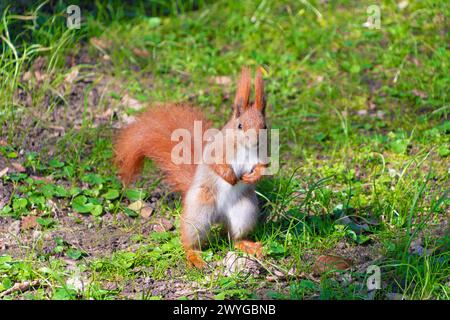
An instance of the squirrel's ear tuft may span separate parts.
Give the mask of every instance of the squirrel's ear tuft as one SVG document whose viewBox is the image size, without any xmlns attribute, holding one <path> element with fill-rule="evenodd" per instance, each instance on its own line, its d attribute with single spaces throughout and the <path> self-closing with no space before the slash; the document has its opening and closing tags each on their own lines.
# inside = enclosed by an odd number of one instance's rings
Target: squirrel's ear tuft
<svg viewBox="0 0 450 320">
<path fill-rule="evenodd" d="M 249 103 L 250 91 L 250 81 L 251 83 L 250 69 L 244 66 L 242 69 L 240 78 L 238 82 L 237 87 L 236 95 L 233 107 L 236 117 L 238 117 L 242 112 L 244 110 L 248 107 Z"/>
<path fill-rule="evenodd" d="M 266 100 L 264 90 L 264 83 L 262 73 L 262 67 L 258 67 L 256 72 L 255 87 L 255 102 L 254 104 L 256 108 L 257 109 L 263 112 L 265 108 L 266 104 Z"/>
</svg>

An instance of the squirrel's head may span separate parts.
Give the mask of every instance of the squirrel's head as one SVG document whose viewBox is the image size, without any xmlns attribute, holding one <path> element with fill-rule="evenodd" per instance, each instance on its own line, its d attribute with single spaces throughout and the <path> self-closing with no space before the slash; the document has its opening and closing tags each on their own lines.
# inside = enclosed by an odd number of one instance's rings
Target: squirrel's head
<svg viewBox="0 0 450 320">
<path fill-rule="evenodd" d="M 265 109 L 266 105 L 266 101 L 264 93 L 264 85 L 261 67 L 257 68 L 255 82 L 255 92 L 254 101 L 252 104 L 250 101 L 251 77 L 249 68 L 243 66 L 241 73 L 240 79 L 238 82 L 236 95 L 233 107 L 233 115 L 229 125 L 236 135 L 241 137 L 245 136 L 245 139 L 238 139 L 238 142 L 243 143 L 250 147 L 257 146 L 259 133 L 261 129 L 266 129 Z"/>
</svg>

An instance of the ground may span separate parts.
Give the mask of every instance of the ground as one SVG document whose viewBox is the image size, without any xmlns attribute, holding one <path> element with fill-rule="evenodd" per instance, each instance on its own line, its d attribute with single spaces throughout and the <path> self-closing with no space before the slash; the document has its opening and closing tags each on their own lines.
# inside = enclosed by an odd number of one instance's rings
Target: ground
<svg viewBox="0 0 450 320">
<path fill-rule="evenodd" d="M 431 299 L 448 299 L 450 291 L 449 242 L 449 173 L 450 135 L 447 24 L 449 9 L 448 1 L 424 1 L 380 2 L 381 28 L 369 29 L 366 25 L 370 3 L 363 1 L 273 1 L 205 2 L 182 11 L 166 11 L 160 17 L 138 14 L 130 18 L 119 8 L 97 7 L 84 11 L 81 29 L 67 29 L 62 14 L 49 14 L 45 6 L 33 13 L 41 18 L 27 19 L 34 11 L 6 13 L 0 29 L 2 33 L 0 140 L 0 299 Z M 131 187 L 123 188 L 111 163 L 114 134 L 144 108 L 156 103 L 184 101 L 200 106 L 218 128 L 230 114 L 235 82 L 242 65 L 264 66 L 270 127 L 280 131 L 280 171 L 256 185 L 262 210 L 259 226 L 250 236 L 264 245 L 264 256 L 258 260 L 235 251 L 225 236 L 216 228 L 203 255 L 209 266 L 203 270 L 188 268 L 179 239 L 180 195 L 170 191 L 158 170 L 148 161 L 141 177 Z M 374 274 L 371 265 L 379 268 L 380 284 L 374 291 L 367 284 Z"/>
</svg>

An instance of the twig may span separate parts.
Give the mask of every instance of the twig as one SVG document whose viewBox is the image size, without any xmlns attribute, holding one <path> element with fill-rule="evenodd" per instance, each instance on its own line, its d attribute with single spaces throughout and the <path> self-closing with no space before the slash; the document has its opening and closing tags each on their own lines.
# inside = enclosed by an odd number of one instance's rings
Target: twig
<svg viewBox="0 0 450 320">
<path fill-rule="evenodd" d="M 30 289 L 39 285 L 40 285 L 40 280 L 35 280 L 31 281 L 27 281 L 20 283 L 18 283 L 14 284 L 14 286 L 0 293 L 0 298 L 4 298 L 3 297 L 11 294 L 12 293 L 19 291 L 23 293 L 24 292 L 30 290 Z"/>
</svg>

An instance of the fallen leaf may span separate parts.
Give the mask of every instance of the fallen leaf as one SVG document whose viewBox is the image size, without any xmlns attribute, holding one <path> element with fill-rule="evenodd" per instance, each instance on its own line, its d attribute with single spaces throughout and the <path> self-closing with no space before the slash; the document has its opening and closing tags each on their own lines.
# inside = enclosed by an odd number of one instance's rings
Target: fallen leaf
<svg viewBox="0 0 450 320">
<path fill-rule="evenodd" d="M 155 223 L 153 230 L 156 232 L 163 232 L 171 230 L 174 227 L 172 223 L 167 219 L 163 218 L 159 218 Z"/>
<path fill-rule="evenodd" d="M 0 171 L 0 178 L 6 174 L 9 170 L 9 169 L 10 168 L 6 167 Z"/>
<path fill-rule="evenodd" d="M 136 117 L 132 116 L 129 116 L 125 114 L 122 117 L 122 122 L 127 125 L 128 125 L 136 121 Z"/>
<path fill-rule="evenodd" d="M 26 170 L 21 164 L 17 162 L 13 162 L 12 164 L 11 162 L 12 167 L 14 167 L 14 169 L 18 172 L 25 172 Z"/>
<path fill-rule="evenodd" d="M 149 57 L 150 56 L 149 52 L 146 49 L 134 48 L 132 50 L 134 54 L 140 57 L 145 58 Z"/>
<path fill-rule="evenodd" d="M 321 274 L 329 271 L 336 270 L 345 270 L 350 268 L 351 266 L 351 261 L 345 258 L 339 256 L 327 255 L 322 255 L 318 257 L 317 258 L 312 268 L 315 274 Z"/>
<path fill-rule="evenodd" d="M 226 76 L 215 76 L 217 77 L 212 77 L 211 82 L 212 82 L 219 85 L 227 85 L 231 84 L 232 81 L 230 77 Z"/>
<path fill-rule="evenodd" d="M 128 208 L 134 211 L 139 212 L 144 206 L 144 202 L 141 200 L 137 200 L 139 201 L 136 201 L 132 203 L 128 206 Z"/>
<path fill-rule="evenodd" d="M 134 109 L 134 110 L 138 110 L 142 109 L 143 105 L 137 100 L 131 97 L 127 94 L 125 94 L 121 100 L 121 104 L 127 107 Z"/>
<path fill-rule="evenodd" d="M 37 69 L 34 73 L 34 75 L 37 81 L 40 82 L 41 82 L 48 78 L 47 74 L 43 73 L 42 73 L 38 70 Z"/>
<path fill-rule="evenodd" d="M 108 40 L 109 39 L 101 38 L 94 37 L 90 39 L 90 43 L 96 47 L 97 47 L 101 49 L 106 49 L 112 46 L 112 41 Z"/>
<path fill-rule="evenodd" d="M 368 111 L 365 109 L 361 109 L 363 110 L 358 110 L 357 113 L 359 116 L 364 116 L 368 114 Z"/>
<path fill-rule="evenodd" d="M 21 220 L 21 230 L 26 230 L 35 228 L 37 225 L 36 216 L 23 216 Z"/>
<path fill-rule="evenodd" d="M 22 77 L 22 81 L 29 81 L 31 79 L 32 75 L 31 71 L 26 71 L 23 75 Z"/>
<path fill-rule="evenodd" d="M 64 77 L 64 81 L 69 84 L 72 84 L 77 77 L 79 73 L 79 71 L 78 67 L 74 67 L 76 68 L 72 68 L 71 72 L 70 72 Z"/>
<path fill-rule="evenodd" d="M 151 216 L 153 212 L 153 208 L 149 206 L 148 206 L 141 208 L 140 214 L 142 218 L 146 218 L 146 219 L 150 217 Z"/>
<path fill-rule="evenodd" d="M 416 89 L 413 89 L 412 92 L 414 95 L 423 99 L 426 99 L 428 97 L 426 93 L 423 92 Z"/>
<path fill-rule="evenodd" d="M 248 256 L 240 256 L 235 252 L 229 251 L 225 257 L 222 262 L 222 264 L 225 268 L 223 275 L 230 276 L 237 273 L 248 274 L 252 274 L 256 275 L 260 273 L 261 269 L 260 263 L 254 259 Z M 269 280 L 275 281 L 276 276 L 274 278 Z"/>
<path fill-rule="evenodd" d="M 32 179 L 35 180 L 48 182 L 52 182 L 53 181 L 53 177 L 50 175 L 45 177 L 35 176 L 31 176 Z"/>
</svg>

